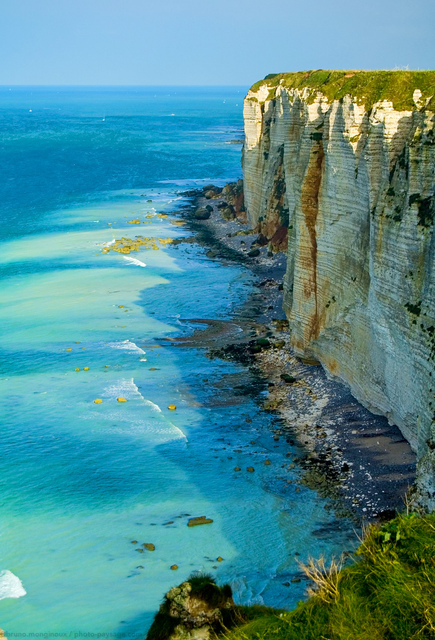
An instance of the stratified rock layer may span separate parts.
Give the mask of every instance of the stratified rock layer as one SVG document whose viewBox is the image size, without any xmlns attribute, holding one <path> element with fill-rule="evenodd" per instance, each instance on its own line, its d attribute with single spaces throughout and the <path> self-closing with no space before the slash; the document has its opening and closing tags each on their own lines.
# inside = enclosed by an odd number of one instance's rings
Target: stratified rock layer
<svg viewBox="0 0 435 640">
<path fill-rule="evenodd" d="M 435 426 L 434 419 L 435 367 L 435 248 L 434 244 L 435 144 L 433 96 L 435 92 L 424 73 L 382 72 L 381 100 L 364 96 L 364 88 L 372 86 L 366 72 L 339 72 L 334 95 L 330 85 L 315 87 L 313 73 L 273 76 L 254 86 L 244 101 L 245 137 L 243 158 L 245 204 L 250 222 L 271 240 L 277 234 L 288 235 L 288 254 L 284 306 L 290 325 L 292 347 L 300 357 L 319 360 L 328 372 L 348 383 L 354 396 L 372 411 L 386 415 L 391 422 L 397 424 L 418 454 L 418 486 L 422 501 L 431 509 L 435 509 Z M 397 87 L 403 80 L 406 93 L 399 109 Z M 352 85 L 346 94 L 346 82 Z M 389 100 L 389 87 L 394 100 Z"/>
</svg>

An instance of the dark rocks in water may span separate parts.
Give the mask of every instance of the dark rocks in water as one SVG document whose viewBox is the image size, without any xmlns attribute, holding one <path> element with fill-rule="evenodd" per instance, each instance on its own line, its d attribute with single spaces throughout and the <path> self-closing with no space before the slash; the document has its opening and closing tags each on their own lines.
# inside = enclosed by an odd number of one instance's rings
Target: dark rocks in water
<svg viewBox="0 0 435 640">
<path fill-rule="evenodd" d="M 280 377 L 286 384 L 292 384 L 296 382 L 297 380 L 298 379 L 288 374 L 284 373 L 285 374 L 281 374 Z"/>
<path fill-rule="evenodd" d="M 154 551 L 155 549 L 155 545 L 152 543 L 143 543 L 143 547 L 150 551 Z"/>
<path fill-rule="evenodd" d="M 250 257 L 258 257 L 260 254 L 260 250 L 258 248 L 254 248 L 249 251 L 247 255 Z"/>
<path fill-rule="evenodd" d="M 207 205 L 206 204 L 205 209 L 211 213 L 213 211 L 213 207 L 211 205 Z"/>
<path fill-rule="evenodd" d="M 248 468 L 247 466 L 247 471 L 251 473 L 252 473 L 256 470 L 251 466 L 249 466 Z"/>
<path fill-rule="evenodd" d="M 205 208 L 199 208 L 195 211 L 194 216 L 197 220 L 206 220 L 210 218 L 211 214 L 211 213 L 208 209 L 204 207 Z"/>
<path fill-rule="evenodd" d="M 209 524 L 213 523 L 213 520 L 204 516 L 199 516 L 201 517 L 196 517 L 190 518 L 187 524 L 188 527 L 192 527 L 205 524 Z"/>
<path fill-rule="evenodd" d="M 208 575 L 190 576 L 189 580 L 173 588 L 167 593 L 146 637 L 146 640 L 207 640 L 227 630 L 233 626 L 236 620 L 236 610 L 233 600 L 230 585 L 217 586 L 213 578 Z"/>
<path fill-rule="evenodd" d="M 219 203 L 218 202 L 217 207 L 219 209 L 224 209 L 229 206 L 227 202 L 225 201 L 223 201 Z"/>
</svg>

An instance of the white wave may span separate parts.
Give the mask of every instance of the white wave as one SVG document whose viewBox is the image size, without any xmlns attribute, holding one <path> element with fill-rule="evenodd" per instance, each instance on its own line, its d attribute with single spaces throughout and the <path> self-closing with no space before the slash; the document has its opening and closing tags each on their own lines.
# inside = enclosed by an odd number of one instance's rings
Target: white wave
<svg viewBox="0 0 435 640">
<path fill-rule="evenodd" d="M 123 256 L 126 261 L 130 264 L 133 264 L 142 267 L 146 267 L 147 265 L 143 262 L 135 258 L 130 257 L 126 256 Z"/>
<path fill-rule="evenodd" d="M 123 378 L 116 381 L 109 385 L 105 388 L 104 393 L 102 397 L 110 399 L 116 399 L 119 397 L 123 397 L 129 400 L 138 399 L 142 399 L 142 395 L 140 394 L 139 390 L 135 384 L 133 379 L 127 379 Z"/>
<path fill-rule="evenodd" d="M 103 244 L 103 246 L 107 247 L 110 246 L 116 242 L 116 240 L 114 239 L 110 241 Z"/>
<path fill-rule="evenodd" d="M 148 406 L 149 406 L 155 411 L 158 413 L 162 413 L 162 411 L 160 407 L 156 404 L 151 401 L 144 398 L 144 403 Z"/>
<path fill-rule="evenodd" d="M 144 402 L 147 406 L 149 406 L 157 413 L 161 414 L 167 424 L 169 425 L 179 433 L 181 437 L 188 441 L 187 437 L 181 429 L 175 425 L 174 424 L 173 422 L 168 419 L 164 417 L 163 412 L 159 406 L 155 403 L 150 400 L 143 398 Z"/>
<path fill-rule="evenodd" d="M 122 342 L 114 342 L 108 343 L 108 347 L 109 346 L 116 349 L 127 350 L 127 351 L 140 353 L 141 355 L 145 355 L 146 353 L 144 350 L 139 347 L 133 342 L 127 339 L 128 340 L 126 340 Z"/>
<path fill-rule="evenodd" d="M 23 596 L 27 593 L 24 588 L 20 579 L 9 570 L 4 570 L 0 572 L 0 600 L 7 598 L 18 598 Z"/>
<path fill-rule="evenodd" d="M 165 440 L 180 439 L 184 439 L 187 443 L 187 438 L 181 429 L 165 416 L 161 408 L 155 403 L 143 397 L 133 379 L 122 379 L 111 385 L 105 388 L 102 398 L 114 399 L 119 397 L 123 397 L 127 400 L 131 400 L 136 399 L 141 401 L 147 406 L 151 408 L 152 412 L 159 415 L 159 419 L 151 425 L 147 424 L 144 429 L 145 431 L 152 432 L 156 435 L 164 436 Z M 127 416 L 123 417 L 125 422 L 131 422 L 129 430 L 142 430 L 143 423 L 140 419 L 138 425 L 137 414 L 130 418 Z"/>
</svg>

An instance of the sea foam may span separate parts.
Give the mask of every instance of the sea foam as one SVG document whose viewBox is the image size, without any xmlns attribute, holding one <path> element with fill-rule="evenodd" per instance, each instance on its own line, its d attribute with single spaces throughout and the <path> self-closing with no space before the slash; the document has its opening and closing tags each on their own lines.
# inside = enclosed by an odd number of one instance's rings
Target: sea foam
<svg viewBox="0 0 435 640">
<path fill-rule="evenodd" d="M 109 346 L 116 349 L 127 350 L 127 351 L 140 353 L 141 355 L 145 355 L 146 353 L 144 350 L 139 347 L 133 342 L 127 339 L 127 340 L 120 342 L 112 342 L 108 343 L 108 347 Z"/>
<path fill-rule="evenodd" d="M 7 598 L 18 598 L 23 596 L 27 593 L 24 588 L 20 579 L 9 570 L 4 570 L 0 572 L 0 600 Z"/>
<path fill-rule="evenodd" d="M 126 261 L 130 264 L 136 265 L 141 267 L 145 267 L 147 266 L 146 263 L 143 262 L 135 258 L 124 256 L 123 256 Z"/>
</svg>

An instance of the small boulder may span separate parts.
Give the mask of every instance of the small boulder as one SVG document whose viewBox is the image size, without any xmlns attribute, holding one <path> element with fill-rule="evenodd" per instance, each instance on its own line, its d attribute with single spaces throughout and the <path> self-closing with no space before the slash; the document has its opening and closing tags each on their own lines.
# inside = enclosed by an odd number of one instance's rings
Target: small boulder
<svg viewBox="0 0 435 640">
<path fill-rule="evenodd" d="M 248 466 L 250 467 L 247 467 L 247 471 L 251 473 L 255 471 L 253 467 L 252 466 Z"/>
<path fill-rule="evenodd" d="M 268 244 L 268 239 L 264 234 L 260 233 L 257 237 L 252 244 L 252 246 L 256 246 L 254 245 L 260 246 L 264 246 Z"/>
<path fill-rule="evenodd" d="M 254 248 L 249 251 L 247 255 L 250 257 L 258 257 L 260 254 L 260 250 L 258 248 Z"/>
<path fill-rule="evenodd" d="M 152 543 L 143 543 L 142 547 L 143 546 L 146 549 L 150 551 L 155 551 L 155 545 Z"/>
<path fill-rule="evenodd" d="M 234 220 L 236 216 L 235 213 L 234 209 L 232 206 L 228 206 L 223 209 L 221 209 L 221 213 L 223 218 L 228 221 Z"/>
<path fill-rule="evenodd" d="M 194 215 L 195 219 L 200 220 L 206 220 L 210 218 L 211 214 L 209 210 L 204 207 L 205 208 L 200 208 L 195 211 Z"/>
<path fill-rule="evenodd" d="M 292 384 L 296 382 L 297 380 L 298 379 L 288 374 L 284 373 L 285 374 L 281 374 L 280 377 L 286 384 Z"/>
</svg>

